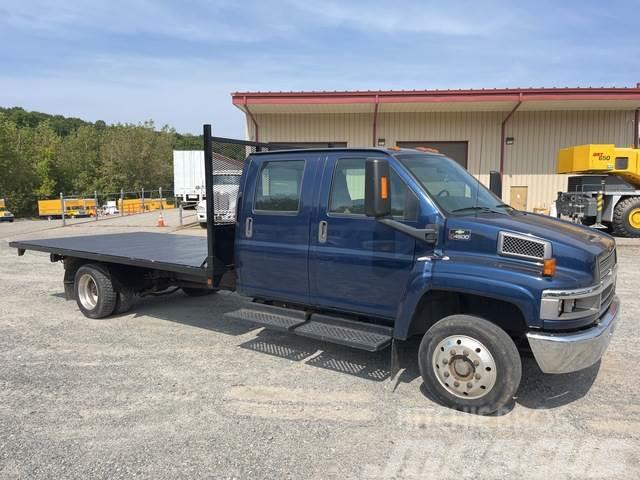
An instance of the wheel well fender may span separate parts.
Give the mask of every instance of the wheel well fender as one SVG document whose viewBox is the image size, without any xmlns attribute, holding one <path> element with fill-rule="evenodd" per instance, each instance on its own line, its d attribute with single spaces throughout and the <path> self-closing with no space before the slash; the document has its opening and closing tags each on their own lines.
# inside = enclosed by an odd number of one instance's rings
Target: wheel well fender
<svg viewBox="0 0 640 480">
<path fill-rule="evenodd" d="M 455 314 L 469 314 L 484 318 L 500 326 L 512 336 L 521 336 L 530 326 L 541 327 L 537 303 L 532 294 L 521 286 L 486 278 L 481 279 L 467 277 L 457 282 L 431 283 L 418 292 L 408 295 L 400 307 L 394 328 L 394 337 L 401 339 L 406 339 L 411 336 L 423 333 L 432 325 L 442 318 Z"/>
</svg>

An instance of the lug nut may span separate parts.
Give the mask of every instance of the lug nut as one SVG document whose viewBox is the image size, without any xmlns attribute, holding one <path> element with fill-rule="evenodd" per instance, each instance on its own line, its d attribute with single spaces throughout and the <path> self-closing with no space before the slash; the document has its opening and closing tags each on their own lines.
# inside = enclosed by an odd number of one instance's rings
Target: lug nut
<svg viewBox="0 0 640 480">
<path fill-rule="evenodd" d="M 468 356 L 469 354 L 470 353 L 466 350 L 464 350 L 463 353 L 464 356 Z"/>
<path fill-rule="evenodd" d="M 442 362 L 445 366 L 446 365 L 448 364 L 448 360 L 447 359 L 443 359 Z"/>
<path fill-rule="evenodd" d="M 449 372 L 444 372 L 444 376 L 447 377 L 451 376 L 450 375 Z"/>
<path fill-rule="evenodd" d="M 474 385 L 470 382 L 467 383 L 467 388 L 471 389 L 473 386 Z"/>
<path fill-rule="evenodd" d="M 455 381 L 454 384 L 455 387 L 459 387 L 459 382 Z"/>
<path fill-rule="evenodd" d="M 450 353 L 451 356 L 455 356 L 456 355 L 456 351 L 455 350 L 451 350 Z"/>
<path fill-rule="evenodd" d="M 479 366 L 479 361 L 477 360 L 474 361 L 474 366 Z"/>
<path fill-rule="evenodd" d="M 478 380 L 482 379 L 481 378 L 481 375 L 478 373 L 475 374 L 475 379 Z"/>
</svg>

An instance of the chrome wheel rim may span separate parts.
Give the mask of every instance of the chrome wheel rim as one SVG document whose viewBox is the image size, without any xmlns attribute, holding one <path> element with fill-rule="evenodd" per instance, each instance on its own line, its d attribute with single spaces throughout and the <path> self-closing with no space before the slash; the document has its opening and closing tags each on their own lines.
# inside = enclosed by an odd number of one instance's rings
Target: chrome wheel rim
<svg viewBox="0 0 640 480">
<path fill-rule="evenodd" d="M 441 385 L 450 393 L 458 398 L 473 399 L 481 398 L 489 393 L 495 385 L 497 376 L 496 363 L 490 351 L 479 340 L 463 335 L 455 335 L 446 337 L 438 343 L 432 358 L 432 367 L 435 375 Z"/>
<path fill-rule="evenodd" d="M 88 310 L 92 310 L 96 307 L 98 300 L 98 289 L 95 281 L 90 274 L 83 274 L 78 283 L 78 293 L 79 299 L 84 308 Z"/>
</svg>

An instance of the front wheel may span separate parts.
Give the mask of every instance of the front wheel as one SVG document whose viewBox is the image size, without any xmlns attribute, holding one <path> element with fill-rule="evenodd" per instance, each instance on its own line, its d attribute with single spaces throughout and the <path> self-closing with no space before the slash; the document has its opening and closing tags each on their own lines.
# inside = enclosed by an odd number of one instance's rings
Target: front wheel
<svg viewBox="0 0 640 480">
<path fill-rule="evenodd" d="M 483 415 L 491 414 L 507 406 L 513 399 L 521 381 L 522 369 L 519 353 L 514 343 L 504 330 L 492 323 L 481 318 L 468 315 L 452 315 L 441 320 L 431 327 L 424 336 L 419 349 L 419 364 L 421 375 L 427 388 L 442 403 L 453 408 Z"/>
<path fill-rule="evenodd" d="M 640 236 L 640 197 L 630 197 L 620 201 L 616 206 L 614 210 L 612 225 L 614 233 L 619 236 L 636 238 Z"/>
</svg>

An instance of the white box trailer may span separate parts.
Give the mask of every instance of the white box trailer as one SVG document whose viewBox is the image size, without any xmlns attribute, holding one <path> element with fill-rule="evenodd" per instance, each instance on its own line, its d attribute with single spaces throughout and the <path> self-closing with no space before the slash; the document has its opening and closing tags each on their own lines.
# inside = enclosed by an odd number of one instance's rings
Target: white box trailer
<svg viewBox="0 0 640 480">
<path fill-rule="evenodd" d="M 175 196 L 183 202 L 196 203 L 205 198 L 204 152 L 200 150 L 194 151 L 181 151 L 173 150 L 173 157 L 174 181 L 174 190 Z"/>
</svg>

